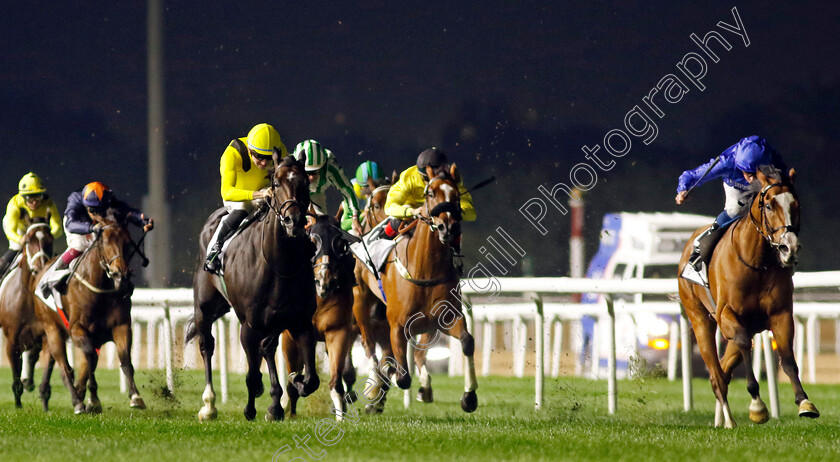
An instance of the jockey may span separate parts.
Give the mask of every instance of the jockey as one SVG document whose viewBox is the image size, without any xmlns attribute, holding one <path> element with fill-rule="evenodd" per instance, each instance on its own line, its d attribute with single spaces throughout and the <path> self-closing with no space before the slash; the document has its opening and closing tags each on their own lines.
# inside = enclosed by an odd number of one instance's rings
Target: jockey
<svg viewBox="0 0 840 462">
<path fill-rule="evenodd" d="M 432 168 L 434 174 L 449 171 L 449 163 L 445 153 L 433 147 L 422 152 L 418 157 L 416 164 L 401 173 L 399 179 L 389 190 L 385 206 L 385 213 L 393 219 L 383 228 L 383 234 L 391 240 L 397 236 L 400 223 L 405 219 L 412 218 L 420 214 L 425 201 L 424 192 L 429 180 L 426 171 L 427 166 Z M 471 197 L 461 181 L 458 185 L 460 196 L 460 204 L 463 221 L 473 221 L 477 218 Z M 460 233 L 454 242 L 455 251 L 460 251 Z"/>
<path fill-rule="evenodd" d="M 56 205 L 52 199 L 46 194 L 47 190 L 43 185 L 39 176 L 34 173 L 29 172 L 20 179 L 19 186 L 19 193 L 12 197 L 7 206 L 6 213 L 3 219 L 3 229 L 9 241 L 9 250 L 0 259 L 0 275 L 4 274 L 11 263 L 23 247 L 21 242 L 27 229 L 27 225 L 23 218 L 48 218 L 51 233 L 55 239 L 62 234 L 62 228 L 60 216 Z"/>
<path fill-rule="evenodd" d="M 384 178 L 380 169 L 376 162 L 368 160 L 359 165 L 356 171 L 356 176 L 351 181 L 352 186 L 356 197 L 359 201 L 359 208 L 363 210 L 364 206 L 362 200 L 367 200 L 373 192 L 368 184 L 368 179 L 370 179 L 376 184 L 383 182 Z M 347 231 L 351 230 L 352 224 L 352 214 L 345 209 L 343 212 L 341 220 L 341 228 Z"/>
<path fill-rule="evenodd" d="M 145 216 L 142 212 L 115 198 L 113 191 L 101 182 L 90 182 L 80 190 L 75 191 L 67 198 L 67 206 L 64 213 L 64 227 L 66 231 L 67 249 L 60 257 L 52 271 L 57 272 L 67 270 L 70 266 L 73 260 L 83 253 L 93 242 L 93 234 L 97 233 L 102 229 L 101 220 L 106 217 L 109 209 L 116 211 L 119 215 L 124 215 L 128 221 L 142 228 L 146 232 L 152 230 L 154 226 L 152 219 Z M 47 287 L 56 288 L 61 292 L 64 286 L 59 283 L 63 278 L 51 280 Z"/>
<path fill-rule="evenodd" d="M 742 139 L 722 152 L 718 159 L 714 159 L 692 170 L 684 171 L 680 177 L 675 200 L 678 206 L 686 200 L 689 189 L 706 183 L 717 178 L 723 179 L 725 196 L 724 210 L 717 216 L 713 224 L 694 240 L 694 249 L 688 263 L 697 271 L 701 271 L 703 264 L 711 254 L 715 244 L 722 235 L 728 225 L 735 221 L 750 205 L 738 200 L 748 192 L 750 185 L 755 179 L 755 173 L 759 165 L 771 165 L 786 172 L 786 167 L 781 157 L 764 139 L 757 136 L 750 136 Z"/>
<path fill-rule="evenodd" d="M 216 273 L 221 265 L 218 257 L 225 242 L 239 227 L 242 222 L 255 207 L 255 201 L 266 198 L 269 194 L 265 189 L 271 184 L 265 170 L 273 166 L 272 154 L 276 151 L 280 159 L 288 154 L 278 132 L 270 124 L 262 123 L 253 127 L 246 137 L 235 139 L 228 145 L 221 157 L 220 163 L 221 185 L 221 194 L 225 208 L 229 213 L 220 224 L 220 229 L 217 240 L 208 252 L 204 265 L 205 270 Z"/>
<path fill-rule="evenodd" d="M 325 190 L 328 183 L 337 188 L 343 197 L 343 208 L 350 216 L 350 228 L 360 236 L 362 231 L 359 219 L 359 209 L 353 187 L 341 168 L 337 163 L 333 154 L 330 150 L 323 148 L 319 142 L 311 139 L 299 143 L 296 147 L 294 154 L 298 161 L 303 162 L 310 181 L 310 197 L 312 207 L 317 215 L 327 215 Z"/>
</svg>

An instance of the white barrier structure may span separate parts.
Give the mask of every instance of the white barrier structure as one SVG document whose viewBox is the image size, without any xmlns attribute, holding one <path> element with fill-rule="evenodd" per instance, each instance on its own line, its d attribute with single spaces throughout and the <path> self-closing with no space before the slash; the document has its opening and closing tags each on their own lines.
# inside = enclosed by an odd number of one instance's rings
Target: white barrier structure
<svg viewBox="0 0 840 462">
<path fill-rule="evenodd" d="M 578 320 L 586 314 L 608 324 L 612 337 L 608 354 L 608 409 L 610 414 L 617 412 L 617 380 L 615 354 L 615 312 L 667 314 L 679 316 L 680 342 L 674 341 L 676 335 L 673 331 L 669 354 L 669 378 L 676 378 L 676 361 L 678 344 L 691 346 L 690 326 L 677 302 L 628 302 L 614 297 L 618 295 L 670 295 L 678 292 L 675 279 L 655 279 L 611 280 L 559 278 L 499 278 L 495 279 L 474 279 L 462 285 L 468 324 L 472 327 L 482 324 L 481 344 L 475 349 L 482 352 L 482 375 L 489 374 L 495 322 L 511 322 L 513 327 L 514 375 L 524 377 L 529 323 L 535 324 L 535 410 L 542 408 L 544 376 L 547 369 L 554 378 L 559 375 L 560 355 L 563 331 L 560 321 Z M 166 368 L 167 387 L 174 391 L 173 352 L 176 328 L 181 332 L 193 313 L 192 289 L 135 289 L 132 309 L 134 346 L 132 354 L 135 365 L 150 368 Z M 795 340 L 795 354 L 801 364 L 807 346 L 807 382 L 815 383 L 816 356 L 818 345 L 818 318 L 840 319 L 840 303 L 797 302 L 794 306 L 798 334 Z M 238 320 L 231 312 L 217 322 L 214 331 L 217 341 L 215 368 L 220 372 L 222 402 L 228 399 L 227 374 L 230 362 L 233 371 L 244 372 L 244 352 L 238 347 L 228 348 L 238 343 Z M 774 356 L 768 331 L 756 336 L 755 346 L 763 347 L 770 395 L 771 416 L 778 417 L 779 409 Z M 836 290 L 840 285 L 840 271 L 813 273 L 798 273 L 793 277 L 796 290 L 820 288 Z M 542 297 L 573 294 L 583 292 L 603 294 L 606 304 L 557 303 L 545 302 Z M 682 373 L 685 411 L 692 408 L 690 347 L 681 349 Z M 527 294 L 533 301 L 518 303 L 470 303 L 470 297 L 486 297 L 490 294 Z M 184 345 L 184 367 L 195 367 L 196 345 Z M 146 355 L 141 362 L 141 324 L 146 327 Z M 463 374 L 464 366 L 451 363 L 450 373 Z M 106 367 L 114 365 L 111 349 L 106 349 Z M 757 350 L 755 366 L 760 367 L 760 354 Z M 546 345 L 551 345 L 551 355 L 544 355 Z M 463 356 L 453 355 L 456 361 L 463 361 Z M 279 368 L 284 367 L 278 350 Z M 461 350 L 456 341 L 451 348 Z"/>
</svg>

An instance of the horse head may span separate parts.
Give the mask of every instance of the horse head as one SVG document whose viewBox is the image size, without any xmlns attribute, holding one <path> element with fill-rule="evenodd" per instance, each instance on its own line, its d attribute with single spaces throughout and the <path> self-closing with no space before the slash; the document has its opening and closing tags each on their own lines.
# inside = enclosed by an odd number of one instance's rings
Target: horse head
<svg viewBox="0 0 840 462">
<path fill-rule="evenodd" d="M 131 271 L 126 257 L 129 251 L 132 242 L 130 234 L 126 226 L 126 218 L 111 208 L 105 216 L 96 223 L 101 226 L 96 244 L 99 249 L 99 265 L 103 270 L 108 278 L 112 280 L 116 289 L 122 290 L 126 284 L 130 284 Z"/>
<path fill-rule="evenodd" d="M 309 193 L 309 181 L 304 169 L 304 164 L 297 161 L 292 155 L 281 159 L 276 151 L 273 156 L 276 167 L 271 176 L 270 206 L 282 223 L 287 235 L 291 237 L 305 236 L 306 212 L 310 205 Z"/>
<path fill-rule="evenodd" d="M 22 245 L 26 257 L 29 270 L 33 274 L 41 270 L 52 256 L 53 252 L 53 238 L 49 224 L 48 225 L 49 218 L 38 217 L 30 220 L 22 241 Z"/>
<path fill-rule="evenodd" d="M 778 170 L 768 166 L 760 166 L 755 176 L 762 187 L 753 202 L 750 211 L 751 219 L 761 235 L 777 252 L 782 267 L 794 266 L 797 262 L 797 254 L 801 247 L 798 235 L 800 228 L 800 205 L 793 185 L 795 177 L 795 170 L 791 169 L 786 175 Z"/>
<path fill-rule="evenodd" d="M 322 299 L 326 298 L 331 292 L 339 287 L 348 274 L 352 275 L 354 261 L 347 242 L 337 228 L 337 222 L 329 217 L 325 216 L 318 216 L 315 222 L 309 229 L 310 238 L 315 245 L 316 249 L 313 259 L 313 265 L 315 276 L 316 293 Z"/>
<path fill-rule="evenodd" d="M 425 200 L 424 207 L 433 231 L 436 231 L 440 242 L 445 245 L 450 245 L 461 233 L 460 224 L 461 220 L 460 193 L 458 187 L 460 180 L 460 175 L 454 162 L 448 172 L 442 172 L 435 176 L 431 168 L 427 166 L 427 173 L 430 180 L 424 192 Z"/>
</svg>

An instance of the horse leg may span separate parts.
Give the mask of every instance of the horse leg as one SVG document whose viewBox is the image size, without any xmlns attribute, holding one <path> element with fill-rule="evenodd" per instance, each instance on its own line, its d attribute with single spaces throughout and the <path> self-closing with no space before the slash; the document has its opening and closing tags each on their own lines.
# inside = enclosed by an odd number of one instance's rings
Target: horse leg
<svg viewBox="0 0 840 462">
<path fill-rule="evenodd" d="M 44 325 L 45 332 L 49 349 L 49 352 L 59 366 L 63 382 L 70 394 L 75 414 L 81 414 L 85 412 L 85 406 L 74 385 L 74 373 L 72 368 L 69 364 L 66 353 L 66 336 L 62 328 L 55 323 L 49 322 Z"/>
<path fill-rule="evenodd" d="M 90 374 L 90 355 L 95 353 L 92 343 L 87 333 L 79 324 L 75 324 L 71 329 L 72 343 L 82 351 L 83 355 L 77 368 L 77 377 L 75 387 L 80 398 L 84 401 L 86 393 L 86 389 Z"/>
<path fill-rule="evenodd" d="M 346 410 L 344 398 L 345 391 L 342 379 L 345 363 L 345 359 L 348 354 L 348 328 L 343 328 L 325 332 L 325 342 L 330 363 L 330 371 L 331 373 L 329 385 L 330 391 L 330 397 L 332 401 L 337 421 L 341 421 Z"/>
<path fill-rule="evenodd" d="M 51 395 L 51 390 L 50 381 L 55 362 L 53 358 L 50 354 L 48 348 L 43 348 L 41 354 L 41 361 L 44 366 L 43 378 L 39 390 L 44 412 L 48 412 L 48 405 Z"/>
<path fill-rule="evenodd" d="M 459 339 L 461 343 L 463 353 L 467 361 L 467 370 L 465 373 L 465 392 L 461 400 L 461 406 L 464 411 L 468 413 L 475 411 L 478 403 L 475 391 L 478 386 L 475 373 L 474 356 L 474 339 L 467 329 L 465 320 L 463 315 L 456 320 L 453 326 L 445 330 L 449 335 Z"/>
<path fill-rule="evenodd" d="M 284 331 L 281 336 L 282 350 L 286 365 L 288 381 L 286 392 L 283 396 L 281 402 L 282 406 L 288 411 L 291 418 L 296 417 L 296 405 L 299 398 L 298 389 L 294 386 L 294 382 L 302 371 L 303 366 L 296 343 L 295 342 L 288 331 Z"/>
<path fill-rule="evenodd" d="M 425 403 L 431 403 L 434 401 L 431 383 L 431 377 L 427 369 L 426 360 L 427 349 L 421 348 L 415 348 L 414 351 L 415 364 L 419 373 L 419 377 L 420 385 L 416 400 Z M 431 334 L 429 333 L 425 333 L 421 335 L 420 344 L 422 345 L 429 345 Z"/>
<path fill-rule="evenodd" d="M 260 367 L 262 360 L 262 355 L 260 351 L 260 336 L 247 325 L 247 323 L 243 323 L 240 329 L 240 342 L 246 354 L 248 369 L 246 375 L 246 384 L 248 392 L 248 400 L 244 412 L 245 419 L 251 421 L 256 417 L 255 399 L 263 394 L 264 388 L 262 382 L 262 375 L 260 371 Z"/>
<path fill-rule="evenodd" d="M 275 358 L 276 350 L 278 345 L 279 337 L 273 335 L 268 338 L 263 340 L 261 348 L 262 354 L 266 362 L 270 379 L 270 388 L 269 393 L 272 399 L 272 403 L 269 407 L 265 416 L 266 421 L 284 420 L 284 411 L 281 403 L 281 399 L 283 392 L 278 375 Z"/>
<path fill-rule="evenodd" d="M 294 385 L 297 389 L 298 393 L 301 397 L 305 397 L 316 391 L 320 384 L 320 380 L 318 376 L 316 364 L 316 341 L 313 328 L 311 322 L 307 321 L 305 327 L 299 331 L 293 336 L 298 347 L 304 367 L 304 373 L 303 380 L 295 380 Z"/>
<path fill-rule="evenodd" d="M 717 352 L 715 337 L 716 324 L 706 309 L 693 293 L 685 294 L 681 286 L 680 297 L 695 334 L 700 352 L 710 374 L 710 383 L 717 400 L 717 405 L 721 412 L 716 409 L 715 428 L 724 425 L 728 428 L 734 428 L 736 424 L 732 418 L 730 409 L 727 399 L 728 385 L 724 378 Z"/>
<path fill-rule="evenodd" d="M 407 369 L 407 340 L 404 334 L 404 326 L 397 324 L 393 324 L 390 331 L 391 345 L 394 354 L 390 358 L 396 360 L 398 366 L 396 373 L 396 383 L 399 388 L 405 390 L 411 388 L 411 373 Z M 387 360 L 390 357 L 384 356 L 383 361 Z M 385 371 L 386 376 L 390 376 L 389 371 Z"/>
<path fill-rule="evenodd" d="M 353 387 L 357 379 L 356 370 L 352 360 L 352 350 L 354 339 L 352 338 L 348 338 L 342 378 L 348 399 L 351 403 L 355 403 L 358 399 Z"/>
<path fill-rule="evenodd" d="M 126 377 L 130 399 L 130 407 L 143 410 L 146 409 L 145 401 L 140 397 L 135 381 L 134 374 L 134 368 L 131 360 L 132 332 L 130 324 L 122 324 L 115 327 L 112 331 L 112 337 L 117 349 L 121 369 Z"/>
<path fill-rule="evenodd" d="M 788 310 L 770 318 L 771 329 L 777 344 L 777 350 L 780 356 L 782 368 L 788 377 L 795 392 L 795 402 L 799 408 L 799 417 L 818 418 L 820 414 L 816 407 L 809 400 L 807 395 L 803 389 L 799 376 L 799 370 L 794 356 L 793 349 L 794 325 L 792 313 Z"/>
<path fill-rule="evenodd" d="M 363 391 L 366 413 L 377 412 L 376 405 L 380 403 L 384 395 L 382 391 L 383 382 L 377 372 L 379 363 L 376 353 L 376 333 L 371 318 L 371 309 L 375 297 L 368 288 L 360 284 L 353 288 L 354 299 L 353 312 L 358 326 L 361 339 L 368 360 L 369 378 L 363 383 Z M 381 412 L 381 406 L 378 411 Z"/>
<path fill-rule="evenodd" d="M 23 393 L 24 387 L 20 379 L 22 368 L 22 353 L 18 347 L 16 346 L 17 340 L 16 338 L 8 338 L 6 346 L 6 353 L 12 368 L 12 389 L 16 408 L 22 408 L 21 398 Z"/>
<path fill-rule="evenodd" d="M 733 312 L 725 308 L 721 315 L 721 323 L 725 326 L 736 326 L 722 329 L 722 333 L 731 339 L 721 361 L 724 372 L 724 380 L 728 383 L 731 376 L 731 371 L 738 362 L 734 357 L 741 356 L 746 364 L 747 389 L 751 397 L 751 402 L 749 408 L 749 419 L 756 424 L 766 423 L 769 419 L 769 413 L 765 404 L 760 398 L 759 385 L 751 366 L 752 362 L 751 358 L 752 336 L 736 321 Z"/>
<path fill-rule="evenodd" d="M 28 374 L 26 379 L 22 381 L 25 391 L 32 392 L 35 388 L 34 374 L 34 370 L 42 349 L 42 345 L 40 343 L 36 343 L 36 344 L 33 348 L 29 350 L 29 359 L 28 364 L 24 365 L 28 368 Z"/>
</svg>

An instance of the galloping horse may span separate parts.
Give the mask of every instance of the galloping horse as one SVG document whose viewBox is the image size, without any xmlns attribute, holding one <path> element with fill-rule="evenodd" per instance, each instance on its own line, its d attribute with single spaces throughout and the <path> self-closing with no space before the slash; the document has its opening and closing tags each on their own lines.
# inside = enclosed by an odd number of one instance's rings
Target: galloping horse
<svg viewBox="0 0 840 462">
<path fill-rule="evenodd" d="M 390 328 L 387 321 L 385 303 L 373 292 L 379 292 L 379 286 L 368 287 L 362 274 L 369 271 L 361 261 L 357 259 L 356 268 L 358 285 L 353 289 L 354 297 L 354 312 L 358 318 L 362 319 L 368 330 L 369 335 L 382 350 L 383 357 L 393 357 L 390 340 Z M 375 226 L 388 218 L 384 211 L 387 195 L 391 187 L 398 180 L 398 173 L 393 171 L 389 184 L 378 184 L 369 178 L 368 185 L 371 191 L 371 195 L 362 214 L 364 218 L 363 232 L 367 233 Z M 414 350 L 415 364 L 420 373 L 421 384 L 417 396 L 418 401 L 429 403 L 433 401 L 433 394 L 431 386 L 431 378 L 425 366 L 427 349 L 418 348 Z M 390 382 L 382 382 L 381 386 L 386 391 L 376 403 L 366 406 L 367 412 L 382 412 L 386 399 L 387 391 L 390 387 Z M 420 343 L 424 345 L 429 344 L 430 334 L 426 333 L 421 336 Z M 396 369 L 391 365 L 386 364 L 387 369 L 385 375 L 390 376 Z M 349 360 L 345 370 L 349 370 L 352 364 Z M 352 383 L 347 383 L 348 387 L 352 387 Z M 369 357 L 374 353 L 368 352 Z"/>
<path fill-rule="evenodd" d="M 465 391 L 460 404 L 464 411 L 471 412 L 477 408 L 476 381 L 473 362 L 474 342 L 472 335 L 468 332 L 463 317 L 459 292 L 459 272 L 454 265 L 454 254 L 451 245 L 460 221 L 460 194 L 458 188 L 461 176 L 453 163 L 449 171 L 435 176 L 430 168 L 426 170 L 430 180 L 425 192 L 424 208 L 413 235 L 405 235 L 397 244 L 392 255 L 395 261 L 390 261 L 380 276 L 385 294 L 379 292 L 379 284 L 374 275 L 357 264 L 356 275 L 364 294 L 360 301 L 354 302 L 354 310 L 367 355 L 371 362 L 371 378 L 387 391 L 387 384 L 382 381 L 378 372 L 384 365 L 395 372 L 397 385 L 404 390 L 410 387 L 411 379 L 406 360 L 408 338 L 420 334 L 439 331 L 459 339 L 468 362 Z M 371 310 L 367 300 L 371 294 L 387 304 L 386 314 L 390 330 L 390 341 L 396 365 L 383 349 L 383 365 L 377 361 L 374 346 L 374 334 L 371 328 Z M 382 394 L 376 386 L 368 387 L 370 399 L 381 399 Z M 424 365 L 421 369 L 421 386 L 431 386 Z M 403 277 L 399 266 L 403 266 L 410 278 Z M 430 387 L 427 398 L 431 400 Z M 428 341 L 420 346 L 429 346 Z M 421 389 L 421 398 L 425 392 Z"/>
<path fill-rule="evenodd" d="M 96 219 L 102 230 L 94 234 L 93 242 L 80 258 L 73 274 L 68 280 L 66 293 L 60 297 L 64 311 L 58 312 L 48 307 L 39 299 L 36 305 L 36 312 L 44 324 L 51 353 L 61 368 L 63 377 L 72 377 L 73 373 L 64 354 L 65 328 L 69 333 L 73 342 L 83 353 L 80 364 L 80 372 L 71 396 L 77 413 L 85 412 L 98 413 L 102 411 L 95 374 L 99 356 L 99 350 L 106 342 L 113 341 L 116 345 L 121 369 L 128 382 L 130 408 L 146 409 L 145 401 L 140 397 L 134 378 L 134 368 L 131 361 L 132 332 L 131 327 L 131 295 L 134 287 L 131 281 L 132 272 L 129 266 L 131 258 L 138 250 L 129 233 L 127 217 L 115 209 L 109 209 L 104 217 Z M 78 407 L 84 399 L 86 387 L 91 393 L 86 406 Z"/>
<path fill-rule="evenodd" d="M 355 260 L 349 250 L 348 244 L 338 227 L 338 221 L 327 216 L 319 216 L 309 230 L 309 234 L 316 246 L 314 262 L 317 308 L 311 320 L 317 339 L 325 342 L 330 362 L 330 395 L 335 409 L 342 411 L 335 414 L 340 421 L 345 408 L 345 389 L 343 384 L 345 361 L 349 354 L 353 338 L 353 288 L 355 281 L 354 270 Z M 304 369 L 297 346 L 287 331 L 282 334 L 282 346 L 288 374 L 298 374 Z M 289 402 L 288 410 L 291 416 L 296 415 L 297 392 L 292 379 L 286 391 Z"/>
<path fill-rule="evenodd" d="M 7 340 L 6 353 L 12 367 L 12 387 L 16 407 L 22 407 L 21 398 L 24 388 L 34 390 L 33 371 L 40 352 L 45 367 L 44 380 L 39 388 L 44 411 L 48 411 L 48 403 L 51 393 L 49 379 L 54 362 L 47 349 L 42 350 L 45 332 L 42 324 L 35 314 L 34 304 L 35 274 L 45 266 L 53 251 L 53 239 L 48 221 L 42 218 L 34 218 L 24 234 L 19 265 L 12 269 L 0 288 L 0 325 Z M 24 351 L 29 351 L 30 357 L 29 364 L 23 365 L 21 356 Z M 24 366 L 28 368 L 29 378 L 22 382 L 20 376 Z"/>
<path fill-rule="evenodd" d="M 727 429 L 735 426 L 727 399 L 728 386 L 733 369 L 743 360 L 751 364 L 751 340 L 756 333 L 770 329 L 778 346 L 782 367 L 792 383 L 800 416 L 816 418 L 820 414 L 802 389 L 792 348 L 794 331 L 792 274 L 800 244 L 797 236 L 800 226 L 800 206 L 793 184 L 795 173 L 792 168 L 787 176 L 776 170 L 763 165 L 756 174 L 760 187 L 747 213 L 723 235 L 709 263 L 709 290 L 680 277 L 679 284 L 680 299 L 691 322 L 702 355 L 710 374 L 710 381 L 717 400 L 715 427 L 724 423 Z M 767 409 L 759 395 L 759 386 L 751 367 L 745 367 L 751 400 L 749 419 L 760 424 L 769 420 Z M 719 326 L 724 337 L 729 341 L 723 356 L 719 361 L 715 341 L 715 325 Z M 691 241 L 703 228 L 696 231 L 683 252 L 679 268 L 681 274 L 691 253 Z"/>
<path fill-rule="evenodd" d="M 271 176 L 271 188 L 266 203 L 269 209 L 258 221 L 242 231 L 239 237 L 231 241 L 226 252 L 224 277 L 205 272 L 200 261 L 194 277 L 194 296 L 195 302 L 194 323 L 186 341 L 197 335 L 205 366 L 206 386 L 202 396 L 204 404 L 198 414 L 199 421 L 210 420 L 217 416 L 212 378 L 211 361 L 215 343 L 211 333 L 212 324 L 232 307 L 241 323 L 240 340 L 246 354 L 248 365 L 246 380 L 249 399 L 244 411 L 246 419 L 253 420 L 256 415 L 254 400 L 264 392 L 260 364 L 265 358 L 270 377 L 272 402 L 265 417 L 269 420 L 282 420 L 284 415 L 280 400 L 283 393 L 274 359 L 280 333 L 287 329 L 298 346 L 305 368 L 305 377 L 295 379 L 294 386 L 299 395 L 304 397 L 315 391 L 319 385 L 315 362 L 315 335 L 311 319 L 317 306 L 311 259 L 314 246 L 305 233 L 305 213 L 309 206 L 309 183 L 302 163 L 289 156 L 281 161 L 275 151 L 274 161 L 277 166 Z M 204 256 L 206 247 L 224 212 L 221 208 L 213 213 L 206 223 L 200 239 L 200 255 Z"/>
</svg>

